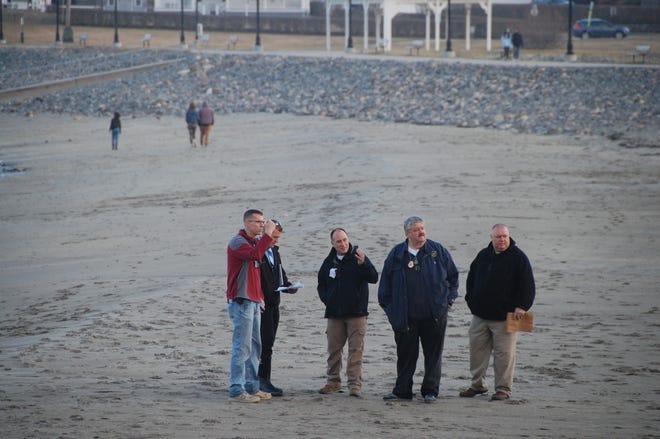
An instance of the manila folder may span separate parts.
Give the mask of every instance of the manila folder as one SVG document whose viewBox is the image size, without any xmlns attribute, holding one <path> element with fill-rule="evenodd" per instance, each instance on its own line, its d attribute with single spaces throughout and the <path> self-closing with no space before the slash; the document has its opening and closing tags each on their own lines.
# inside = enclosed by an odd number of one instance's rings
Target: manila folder
<svg viewBox="0 0 660 439">
<path fill-rule="evenodd" d="M 507 313 L 506 328 L 507 332 L 511 333 L 512 332 L 522 331 L 523 332 L 532 332 L 533 327 L 534 312 L 528 312 L 519 320 L 515 320 L 512 312 Z"/>
</svg>

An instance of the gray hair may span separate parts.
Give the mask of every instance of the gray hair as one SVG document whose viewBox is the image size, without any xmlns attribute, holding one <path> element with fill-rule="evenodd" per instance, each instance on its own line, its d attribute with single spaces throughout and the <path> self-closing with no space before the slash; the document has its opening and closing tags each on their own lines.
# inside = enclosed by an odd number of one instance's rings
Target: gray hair
<svg viewBox="0 0 660 439">
<path fill-rule="evenodd" d="M 404 232 L 408 232 L 415 224 L 424 222 L 421 217 L 415 216 L 411 216 L 405 220 L 403 225 L 404 227 Z"/>
<path fill-rule="evenodd" d="M 510 235 L 509 229 L 507 225 L 502 223 L 498 223 L 494 225 L 493 225 L 491 229 L 491 236 L 492 236 L 495 230 L 499 228 L 502 228 L 506 229 L 507 233 L 508 234 Z"/>
</svg>

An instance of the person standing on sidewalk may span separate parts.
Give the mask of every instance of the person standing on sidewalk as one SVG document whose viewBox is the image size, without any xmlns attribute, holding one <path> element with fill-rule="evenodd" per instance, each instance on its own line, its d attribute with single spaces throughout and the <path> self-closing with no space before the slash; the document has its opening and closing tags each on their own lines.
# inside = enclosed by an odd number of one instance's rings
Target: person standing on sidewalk
<svg viewBox="0 0 660 439">
<path fill-rule="evenodd" d="M 517 29 L 514 33 L 512 37 L 513 51 L 513 55 L 514 59 L 518 60 L 519 59 L 520 51 L 523 46 L 523 38 L 521 32 Z"/>
</svg>

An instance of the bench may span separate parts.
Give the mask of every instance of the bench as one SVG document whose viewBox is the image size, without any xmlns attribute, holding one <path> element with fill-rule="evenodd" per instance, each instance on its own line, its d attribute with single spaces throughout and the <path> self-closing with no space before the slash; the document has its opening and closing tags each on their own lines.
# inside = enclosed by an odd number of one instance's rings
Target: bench
<svg viewBox="0 0 660 439">
<path fill-rule="evenodd" d="M 375 52 L 378 53 L 380 49 L 381 50 L 384 51 L 385 49 L 386 46 L 387 48 L 388 40 L 386 39 L 378 39 L 375 45 L 374 46 Z"/>
<path fill-rule="evenodd" d="M 86 43 L 88 38 L 88 34 L 86 33 L 82 33 L 79 37 L 79 45 L 85 47 L 86 47 Z"/>
<path fill-rule="evenodd" d="M 142 40 L 142 46 L 145 47 L 150 47 L 150 42 L 152 37 L 150 33 L 146 33 L 148 34 L 145 34 Z"/>
<path fill-rule="evenodd" d="M 416 50 L 416 55 L 420 55 L 419 54 L 420 49 L 424 47 L 424 41 L 422 40 L 413 40 L 410 44 L 405 47 L 409 50 L 409 54 L 412 55 L 413 50 Z"/>
<path fill-rule="evenodd" d="M 230 36 L 225 44 L 227 49 L 229 50 L 231 49 L 235 49 L 238 41 L 238 36 L 233 35 L 231 36 Z"/>
<path fill-rule="evenodd" d="M 632 61 L 634 64 L 636 57 L 641 57 L 642 61 L 642 63 L 645 63 L 645 60 L 649 53 L 651 48 L 649 45 L 640 45 L 636 46 L 633 52 L 628 55 L 632 57 Z"/>
</svg>

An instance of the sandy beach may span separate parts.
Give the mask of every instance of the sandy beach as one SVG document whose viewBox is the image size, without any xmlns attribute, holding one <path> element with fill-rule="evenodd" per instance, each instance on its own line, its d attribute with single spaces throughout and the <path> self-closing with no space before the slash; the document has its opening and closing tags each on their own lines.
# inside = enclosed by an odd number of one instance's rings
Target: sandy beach
<svg viewBox="0 0 660 439">
<path fill-rule="evenodd" d="M 660 437 L 660 376 L 658 273 L 660 262 L 660 154 L 656 148 L 625 148 L 602 137 L 522 135 L 492 130 L 368 122 L 275 114 L 232 114 L 219 117 L 208 149 L 189 148 L 182 118 L 124 118 L 119 151 L 110 151 L 109 119 L 60 115 L 0 114 L 0 159 L 26 171 L 0 177 L 1 220 L 0 263 L 0 421 L 6 438 L 60 438 L 413 437 L 481 438 L 490 435 L 543 438 Z M 487 244 L 490 225 L 504 221 L 534 267 L 537 283 L 536 332 L 519 336 L 517 372 L 511 401 L 492 403 L 486 398 L 462 399 L 457 392 L 469 384 L 467 331 L 471 315 L 460 297 L 449 317 L 439 403 L 385 403 L 381 398 L 394 386 L 396 354 L 392 332 L 372 290 L 364 366 L 363 398 L 350 398 L 347 391 L 327 396 L 317 394 L 325 375 L 325 321 L 316 290 L 316 271 L 330 248 L 328 233 L 333 226 L 344 227 L 380 270 L 388 250 L 403 239 L 402 221 L 413 213 L 425 219 L 430 238 L 442 242 L 451 252 L 461 272 L 461 297 L 470 261 Z M 241 212 L 255 206 L 284 224 L 281 253 L 290 278 L 306 285 L 298 294 L 283 297 L 281 324 L 275 346 L 273 382 L 285 389 L 285 396 L 250 406 L 229 404 L 227 391 L 231 328 L 225 305 L 226 243 L 241 226 Z"/>
</svg>

